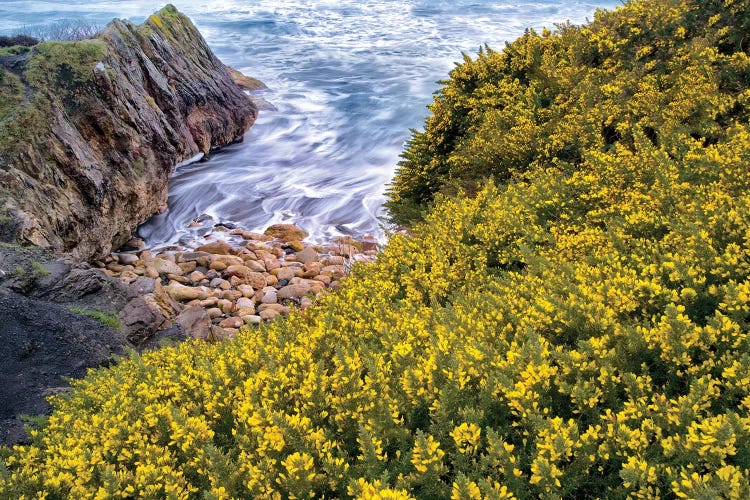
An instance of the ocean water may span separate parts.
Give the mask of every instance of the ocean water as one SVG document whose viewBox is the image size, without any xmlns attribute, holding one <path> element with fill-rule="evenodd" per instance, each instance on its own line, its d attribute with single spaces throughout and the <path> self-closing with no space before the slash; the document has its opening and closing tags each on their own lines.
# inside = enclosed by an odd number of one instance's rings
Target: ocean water
<svg viewBox="0 0 750 500">
<path fill-rule="evenodd" d="M 432 95 L 464 52 L 472 55 L 485 43 L 498 50 L 529 28 L 541 29 L 566 20 L 579 24 L 592 16 L 596 8 L 611 8 L 620 2 L 608 0 L 588 1 L 544 0 L 396 0 L 374 1 L 336 0 L 220 0 L 216 1 L 174 0 L 174 5 L 192 19 L 222 61 L 265 82 L 269 88 L 258 95 L 273 105 L 273 109 L 264 109 L 242 143 L 230 146 L 205 161 L 179 166 L 170 182 L 169 209 L 140 226 L 139 233 L 151 247 L 189 241 L 201 230 L 186 227 L 195 218 L 206 213 L 216 222 L 230 222 L 251 230 L 261 230 L 275 222 L 294 222 L 309 231 L 314 242 L 342 235 L 382 237 L 380 220 L 385 190 L 396 169 L 399 156 L 412 128 L 422 127 Z M 63 1 L 5 0 L 0 2 L 0 34 L 10 34 L 43 24 L 72 19 L 103 25 L 115 16 L 140 22 L 162 5 L 144 1 L 67 0 Z"/>
</svg>

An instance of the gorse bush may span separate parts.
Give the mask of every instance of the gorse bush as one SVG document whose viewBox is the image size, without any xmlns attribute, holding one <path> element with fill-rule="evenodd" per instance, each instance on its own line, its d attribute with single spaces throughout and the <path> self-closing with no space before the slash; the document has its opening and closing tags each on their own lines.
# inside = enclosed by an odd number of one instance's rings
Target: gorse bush
<svg viewBox="0 0 750 500">
<path fill-rule="evenodd" d="M 603 69 L 601 87 L 591 84 L 564 98 L 587 106 L 593 117 L 572 115 L 558 127 L 569 127 L 566 139 L 541 132 L 525 143 L 506 137 L 501 146 L 570 153 L 566 161 L 521 163 L 525 153 L 498 161 L 514 162 L 496 182 L 466 186 L 472 196 L 437 197 L 434 208 L 408 237 L 395 236 L 374 264 L 355 267 L 342 289 L 306 311 L 221 344 L 190 343 L 136 356 L 73 383 L 72 393 L 54 398 L 55 412 L 28 445 L 3 452 L 0 497 L 257 498 L 348 497 L 364 498 L 750 498 L 750 463 L 750 131 L 744 109 L 746 77 L 741 69 L 747 39 L 720 24 L 746 7 L 731 3 L 660 2 L 629 3 L 614 13 L 599 13 L 590 28 L 563 27 L 556 35 L 528 35 L 505 50 L 534 54 L 533 39 L 566 54 L 604 29 L 607 35 L 577 66 Z M 607 87 L 641 63 L 637 56 L 649 43 L 664 54 L 660 78 L 641 77 L 643 98 L 632 88 Z M 480 81 L 472 72 L 509 56 L 487 53 L 453 73 L 444 93 L 459 82 Z M 483 72 L 488 97 L 515 102 L 518 88 Z M 536 99 L 528 100 L 528 121 L 498 118 L 499 126 L 537 127 Z M 482 113 L 446 108 L 463 127 L 479 127 Z M 461 151 L 468 164 L 493 165 L 483 148 Z M 651 114 L 653 133 L 629 120 L 638 105 Z M 624 115 L 607 122 L 600 113 L 611 114 L 609 93 L 619 94 Z M 535 65 L 514 65 L 518 85 L 531 80 Z M 602 139 L 602 122 L 614 128 Z M 434 152 L 436 163 L 453 156 Z M 488 152 L 499 143 L 488 135 Z M 597 147 L 585 142 L 600 134 Z M 609 52 L 623 54 L 615 65 Z M 524 104 L 512 112 L 524 117 Z"/>
<path fill-rule="evenodd" d="M 748 83 L 750 79 L 750 4 L 745 0 L 662 0 L 654 2 L 632 2 L 612 12 L 598 11 L 594 22 L 580 27 L 562 24 L 555 32 L 529 32 L 499 52 L 486 48 L 473 60 L 467 55 L 436 96 L 424 132 L 414 132 L 390 189 L 389 213 L 395 222 L 408 223 L 419 218 L 437 194 L 475 193 L 489 177 L 501 183 L 539 168 L 574 169 L 582 164 L 588 154 L 611 150 L 617 143 L 633 152 L 641 135 L 672 158 L 681 158 L 691 137 L 710 144 L 722 141 L 731 123 L 745 123 L 748 116 Z"/>
</svg>

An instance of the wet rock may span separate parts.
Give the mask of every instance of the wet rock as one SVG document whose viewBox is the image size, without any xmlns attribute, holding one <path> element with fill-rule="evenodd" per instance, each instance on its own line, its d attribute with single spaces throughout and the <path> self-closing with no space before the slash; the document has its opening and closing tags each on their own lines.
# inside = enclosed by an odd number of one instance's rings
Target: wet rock
<svg viewBox="0 0 750 500">
<path fill-rule="evenodd" d="M 303 250 L 305 247 L 303 242 L 299 240 L 288 241 L 287 245 L 291 250 L 295 252 L 299 252 Z"/>
<path fill-rule="evenodd" d="M 226 67 L 235 83 L 244 89 L 250 91 L 255 91 L 260 90 L 268 88 L 263 82 L 255 78 L 250 77 L 244 74 L 229 66 Z"/>
<path fill-rule="evenodd" d="M 197 252 L 187 252 L 183 253 L 182 258 L 185 262 L 192 261 L 196 261 L 199 265 L 203 265 L 207 267 L 207 264 L 201 264 L 201 259 L 210 258 L 212 255 L 206 252 L 201 252 L 195 251 Z"/>
<path fill-rule="evenodd" d="M 297 226 L 292 224 L 275 224 L 266 229 L 264 233 L 267 236 L 277 238 L 282 241 L 287 242 L 298 240 L 302 240 L 308 236 L 308 233 Z"/>
<path fill-rule="evenodd" d="M 218 240 L 196 248 L 196 251 L 219 255 L 225 255 L 232 254 L 233 248 L 226 241 L 222 240 Z"/>
<path fill-rule="evenodd" d="M 125 243 L 121 248 L 124 251 L 135 251 L 143 249 L 146 245 L 143 239 L 137 237 L 133 237 Z"/>
<path fill-rule="evenodd" d="M 35 89 L 36 100 L 27 104 L 46 118 L 32 131 L 36 140 L 6 153 L 8 167 L 2 211 L 17 223 L 16 239 L 47 247 L 57 253 L 69 252 L 76 258 L 91 260 L 106 255 L 129 240 L 132 231 L 139 222 L 162 210 L 166 203 L 168 181 L 176 163 L 234 142 L 256 119 L 257 109 L 214 55 L 192 23 L 172 6 L 167 6 L 138 27 L 124 20 L 113 20 L 100 35 L 89 60 L 77 62 L 103 71 L 72 71 L 67 78 L 51 78 L 49 86 Z M 14 122 L 16 114 L 11 109 L 9 127 L 24 127 L 20 121 Z M 76 95 L 77 105 L 69 105 L 61 96 Z M 48 64 L 65 64 L 54 60 Z M 49 203 L 63 199 L 66 203 Z M 55 175 L 38 174 L 53 171 Z"/>
<path fill-rule="evenodd" d="M 181 274 L 187 274 L 195 270 L 197 266 L 197 263 L 193 261 L 189 261 L 191 262 L 182 262 L 178 264 L 181 270 Z"/>
</svg>

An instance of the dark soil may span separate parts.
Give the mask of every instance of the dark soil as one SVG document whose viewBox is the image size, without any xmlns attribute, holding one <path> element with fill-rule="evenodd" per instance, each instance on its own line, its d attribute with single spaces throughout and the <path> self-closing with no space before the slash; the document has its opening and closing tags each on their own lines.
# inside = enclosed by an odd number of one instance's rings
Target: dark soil
<svg viewBox="0 0 750 500">
<path fill-rule="evenodd" d="M 68 390 L 67 378 L 76 378 L 84 376 L 87 369 L 111 363 L 114 355 L 124 353 L 129 344 L 122 333 L 88 316 L 71 312 L 73 306 L 88 311 L 116 312 L 125 300 L 125 291 L 102 273 L 86 265 L 50 257 L 44 250 L 13 245 L 0 245 L 0 445 L 11 445 L 28 441 L 20 415 L 38 416 L 48 414 L 50 409 L 46 396 Z"/>
<path fill-rule="evenodd" d="M 48 414 L 51 408 L 44 397 L 51 394 L 67 390 L 66 378 L 75 378 L 85 375 L 87 369 L 109 363 L 115 354 L 123 354 L 127 343 L 118 331 L 108 327 L 91 318 L 70 312 L 66 306 L 29 298 L 9 291 L 0 292 L 0 357 L 2 364 L 0 371 L 0 444 L 8 445 L 27 441 L 20 415 L 33 415 Z"/>
</svg>

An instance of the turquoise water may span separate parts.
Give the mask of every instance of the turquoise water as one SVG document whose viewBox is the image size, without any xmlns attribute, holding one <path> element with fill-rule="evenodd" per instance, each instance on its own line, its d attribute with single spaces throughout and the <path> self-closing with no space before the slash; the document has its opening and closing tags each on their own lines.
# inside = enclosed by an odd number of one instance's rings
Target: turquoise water
<svg viewBox="0 0 750 500">
<path fill-rule="evenodd" d="M 555 1 L 407 0 L 369 1 L 338 0 L 178 1 L 172 2 L 192 19 L 219 57 L 227 64 L 264 81 L 270 88 L 261 95 L 276 108 L 262 111 L 257 123 L 247 134 L 243 143 L 228 147 L 207 161 L 179 167 L 170 183 L 169 210 L 142 225 L 140 233 L 152 247 L 195 237 L 188 223 L 200 214 L 209 214 L 218 222 L 232 222 L 256 231 L 276 222 L 295 222 L 312 233 L 312 239 L 320 240 L 343 234 L 380 234 L 379 224 L 386 185 L 392 177 L 410 128 L 421 128 L 438 81 L 444 78 L 464 51 L 473 54 L 484 43 L 498 49 L 530 27 L 537 29 L 567 20 L 580 24 L 599 7 L 610 8 L 620 2 Z M 162 5 L 149 1 L 0 1 L 0 33 L 13 33 L 31 26 L 67 19 L 79 19 L 102 25 L 115 16 L 139 22 Z"/>
</svg>

